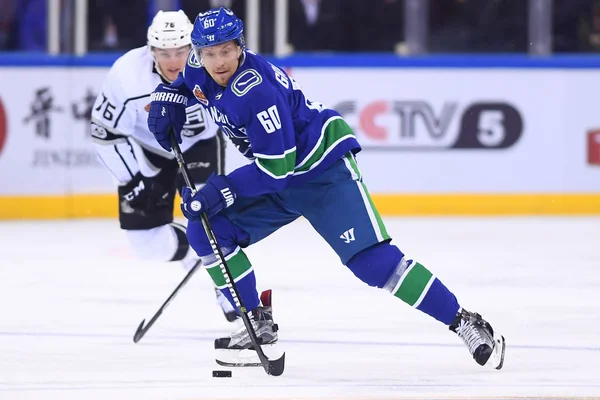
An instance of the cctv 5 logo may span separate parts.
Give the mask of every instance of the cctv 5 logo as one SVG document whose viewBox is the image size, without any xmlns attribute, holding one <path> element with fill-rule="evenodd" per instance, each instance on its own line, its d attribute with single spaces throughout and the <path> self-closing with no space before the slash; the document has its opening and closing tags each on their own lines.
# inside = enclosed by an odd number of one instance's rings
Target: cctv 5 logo
<svg viewBox="0 0 600 400">
<path fill-rule="evenodd" d="M 351 124 L 365 148 L 375 148 L 380 147 L 402 149 L 424 150 L 439 149 L 505 149 L 515 144 L 519 139 L 523 130 L 523 118 L 517 109 L 508 103 L 497 102 L 473 103 L 461 110 L 458 102 L 446 102 L 437 107 L 425 101 L 375 101 L 362 105 L 355 101 L 345 101 L 333 107 Z"/>
</svg>

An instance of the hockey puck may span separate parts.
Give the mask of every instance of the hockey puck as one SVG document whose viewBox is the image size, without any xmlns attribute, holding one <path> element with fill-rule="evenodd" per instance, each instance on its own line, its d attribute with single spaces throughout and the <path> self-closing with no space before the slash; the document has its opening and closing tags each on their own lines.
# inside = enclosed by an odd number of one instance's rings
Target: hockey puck
<svg viewBox="0 0 600 400">
<path fill-rule="evenodd" d="M 232 373 L 231 371 L 221 370 L 213 370 L 212 372 L 212 376 L 215 377 L 224 377 L 228 378 L 232 377 Z"/>
</svg>

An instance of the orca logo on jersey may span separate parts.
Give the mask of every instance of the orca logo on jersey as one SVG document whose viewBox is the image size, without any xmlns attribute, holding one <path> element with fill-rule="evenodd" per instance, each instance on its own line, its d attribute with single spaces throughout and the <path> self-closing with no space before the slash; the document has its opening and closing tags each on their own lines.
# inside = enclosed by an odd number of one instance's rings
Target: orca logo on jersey
<svg viewBox="0 0 600 400">
<path fill-rule="evenodd" d="M 259 85 L 262 81 L 262 77 L 255 69 L 249 69 L 242 72 L 232 83 L 232 89 L 233 93 L 239 97 L 241 97 L 248 93 L 252 88 Z"/>
<path fill-rule="evenodd" d="M 0 152 L 1 154 L 3 148 L 6 141 L 7 133 L 7 123 L 6 114 L 1 98 L 0 101 Z"/>
<path fill-rule="evenodd" d="M 198 84 L 197 84 L 194 86 L 193 93 L 195 97 L 198 101 L 206 106 L 208 106 L 209 102 L 208 100 L 202 91 Z"/>
</svg>

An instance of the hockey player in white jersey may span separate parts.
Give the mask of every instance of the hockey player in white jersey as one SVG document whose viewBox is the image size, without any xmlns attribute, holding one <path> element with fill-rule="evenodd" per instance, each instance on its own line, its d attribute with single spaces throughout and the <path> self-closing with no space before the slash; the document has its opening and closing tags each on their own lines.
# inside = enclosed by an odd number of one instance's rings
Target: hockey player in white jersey
<svg viewBox="0 0 600 400">
<path fill-rule="evenodd" d="M 184 68 L 191 48 L 190 34 L 193 26 L 184 12 L 180 10 L 167 12 L 159 11 L 154 18 L 148 30 L 148 41 L 146 46 L 131 50 L 117 60 L 110 70 L 92 111 L 91 124 L 94 145 L 100 158 L 118 183 L 119 211 L 120 226 L 126 233 L 133 250 L 141 259 L 161 261 L 180 261 L 189 270 L 200 260 L 188 244 L 185 227 L 173 221 L 173 203 L 176 190 L 185 185 L 178 171 L 178 165 L 172 154 L 160 147 L 147 127 L 147 116 L 150 103 L 150 95 L 158 84 L 172 82 Z M 220 174 L 224 173 L 224 142 L 221 132 L 198 103 L 186 108 L 187 118 L 182 134 L 184 138 L 181 147 L 184 153 L 195 184 L 202 185 L 212 173 Z M 235 310 L 221 293 L 216 289 L 217 299 L 227 319 L 232 322 L 237 316 Z"/>
</svg>

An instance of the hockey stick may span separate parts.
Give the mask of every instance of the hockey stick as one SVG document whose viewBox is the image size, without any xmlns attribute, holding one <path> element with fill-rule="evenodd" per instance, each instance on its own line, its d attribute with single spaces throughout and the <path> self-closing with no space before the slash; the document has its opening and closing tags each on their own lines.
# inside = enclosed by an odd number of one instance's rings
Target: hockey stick
<svg viewBox="0 0 600 400">
<path fill-rule="evenodd" d="M 281 375 L 284 370 L 285 352 L 280 358 L 273 360 L 269 360 L 265 354 L 261 346 L 249 316 L 246 308 L 243 304 L 241 297 L 239 293 L 220 247 L 218 246 L 216 238 L 207 214 L 202 211 L 201 216 L 202 224 L 215 256 L 220 264 L 220 268 L 232 297 L 241 314 L 241 318 L 249 335 L 252 344 L 267 374 L 275 376 Z M 196 191 L 195 187 L 190 179 L 190 173 L 184 160 L 183 155 L 171 129 L 171 147 L 177 161 L 183 177 L 187 186 L 191 188 L 194 194 Z"/>
<path fill-rule="evenodd" d="M 136 331 L 133 338 L 134 343 L 137 343 L 146 333 L 160 316 L 167 307 L 171 301 L 175 298 L 179 291 L 188 281 L 198 268 L 203 263 L 199 260 L 189 271 L 184 278 L 179 284 L 168 298 L 150 320 L 145 326 L 145 319 L 141 322 Z"/>
</svg>

